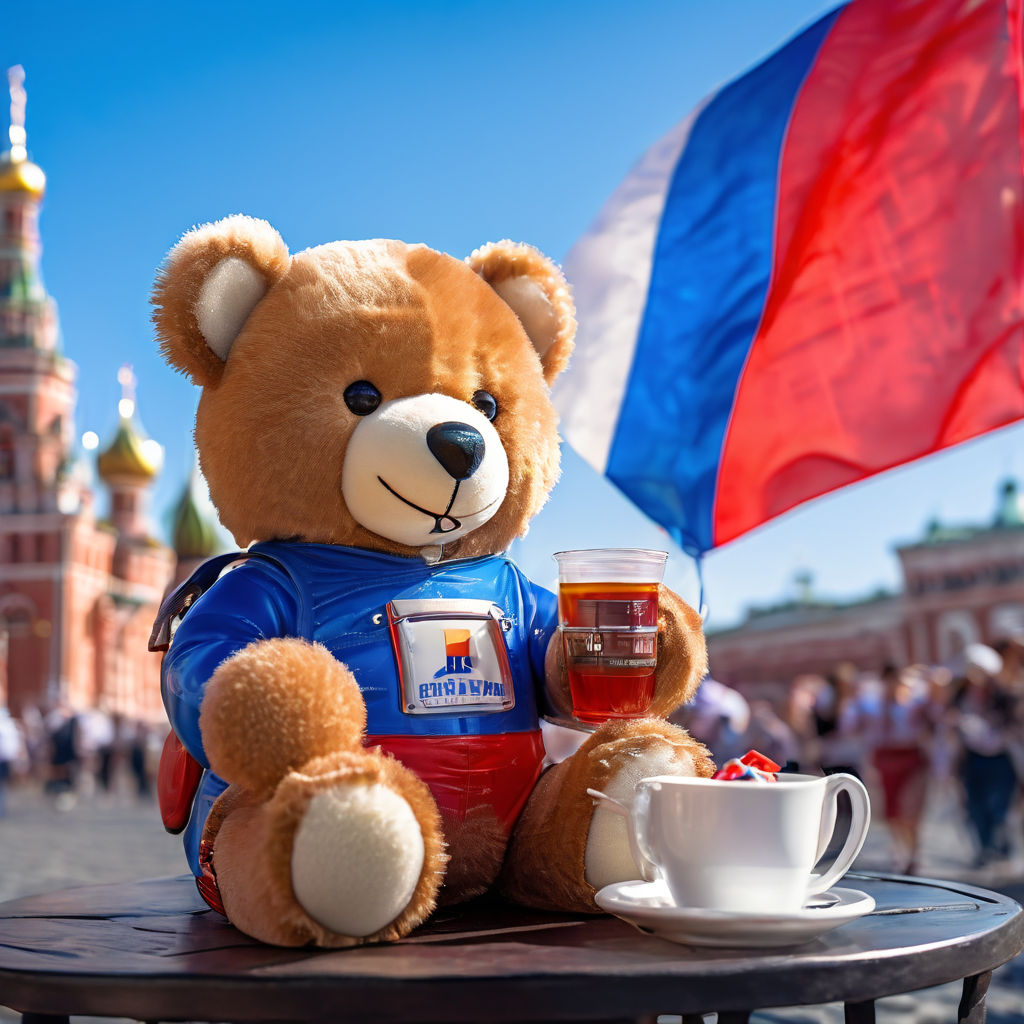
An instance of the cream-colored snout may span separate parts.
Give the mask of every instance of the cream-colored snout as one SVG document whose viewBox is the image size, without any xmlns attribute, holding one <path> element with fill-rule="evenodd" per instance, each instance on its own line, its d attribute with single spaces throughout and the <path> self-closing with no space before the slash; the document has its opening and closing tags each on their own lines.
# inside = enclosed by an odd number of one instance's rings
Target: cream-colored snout
<svg viewBox="0 0 1024 1024">
<path fill-rule="evenodd" d="M 809 897 L 829 890 L 849 869 L 866 839 L 870 818 L 868 793 L 858 779 L 848 775 L 819 777 L 783 773 L 775 784 L 661 776 L 638 782 L 631 809 L 595 789 L 587 792 L 609 810 L 627 818 L 627 832 L 634 859 L 646 880 L 663 878 L 677 906 L 749 913 L 787 913 L 799 910 Z M 843 790 L 850 795 L 853 811 L 849 832 L 835 860 L 816 875 L 812 872 L 835 830 L 837 796 Z"/>
<path fill-rule="evenodd" d="M 349 512 L 360 525 L 384 538 L 415 547 L 454 542 L 493 518 L 505 497 L 509 482 L 509 464 L 501 438 L 491 423 L 473 405 L 444 394 L 425 394 L 390 400 L 361 419 L 350 437 L 342 468 L 341 491 Z"/>
</svg>

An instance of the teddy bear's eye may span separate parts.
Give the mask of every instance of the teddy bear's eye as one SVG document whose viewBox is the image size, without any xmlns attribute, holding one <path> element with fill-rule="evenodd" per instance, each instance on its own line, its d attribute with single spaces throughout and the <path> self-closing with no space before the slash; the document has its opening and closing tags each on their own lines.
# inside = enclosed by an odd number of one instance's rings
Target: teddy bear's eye
<svg viewBox="0 0 1024 1024">
<path fill-rule="evenodd" d="M 346 404 L 350 411 L 356 415 L 363 416 L 370 414 L 380 405 L 382 397 L 378 389 L 368 381 L 362 380 L 351 383 L 345 390 L 343 396 Z"/>
<path fill-rule="evenodd" d="M 492 395 L 488 392 L 483 390 L 479 390 L 474 393 L 472 400 L 474 405 L 488 420 L 493 421 L 498 413 L 498 406 L 496 401 Z"/>
</svg>

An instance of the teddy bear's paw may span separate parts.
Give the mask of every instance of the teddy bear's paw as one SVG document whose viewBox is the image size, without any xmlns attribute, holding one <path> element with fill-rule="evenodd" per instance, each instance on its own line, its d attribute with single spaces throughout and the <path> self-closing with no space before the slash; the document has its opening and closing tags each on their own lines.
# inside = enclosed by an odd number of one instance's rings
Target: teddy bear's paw
<svg viewBox="0 0 1024 1024">
<path fill-rule="evenodd" d="M 322 646 L 295 638 L 278 638 L 254 642 L 220 664 L 207 684 L 200 715 L 200 726 L 205 750 L 214 771 L 228 781 L 267 795 L 287 773 L 315 758 L 360 748 L 366 720 L 366 707 L 352 673 Z"/>
<path fill-rule="evenodd" d="M 310 799 L 294 837 L 291 861 L 292 887 L 297 901 L 311 918 L 337 934 L 361 938 L 376 934 L 401 915 L 411 903 L 423 870 L 425 855 L 424 839 L 414 811 L 403 797 L 382 783 L 351 783 L 320 792 Z"/>
<path fill-rule="evenodd" d="M 591 756 L 599 785 L 594 787 L 626 806 L 632 806 L 637 783 L 644 778 L 663 775 L 691 777 L 710 774 L 710 762 L 703 747 L 682 731 L 666 723 L 650 721 L 651 731 L 641 735 L 624 736 L 594 747 Z M 585 879 L 595 890 L 612 883 L 640 878 L 641 873 L 630 851 L 626 819 L 599 805 L 593 812 L 585 852 Z"/>
<path fill-rule="evenodd" d="M 314 945 L 331 949 L 400 939 L 424 921 L 435 908 L 447 861 L 439 811 L 427 786 L 398 761 L 375 750 L 357 750 L 316 758 L 283 778 L 269 799 L 235 785 L 228 788 L 212 809 L 203 837 L 212 851 L 212 867 L 227 916 L 236 927 L 260 941 L 291 947 Z"/>
</svg>

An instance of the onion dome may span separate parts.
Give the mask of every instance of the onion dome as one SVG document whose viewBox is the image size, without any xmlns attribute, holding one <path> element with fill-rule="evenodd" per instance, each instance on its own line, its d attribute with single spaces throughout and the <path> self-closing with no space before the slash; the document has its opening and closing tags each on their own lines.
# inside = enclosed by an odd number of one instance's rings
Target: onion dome
<svg viewBox="0 0 1024 1024">
<path fill-rule="evenodd" d="M 136 428 L 129 418 L 122 416 L 117 432 L 110 446 L 98 456 L 98 469 L 100 477 L 108 483 L 117 478 L 133 478 L 143 481 L 153 480 L 159 470 L 159 462 L 146 439 Z"/>
<path fill-rule="evenodd" d="M 40 200 L 44 195 L 46 182 L 45 174 L 39 166 L 26 158 L 14 159 L 14 153 L 9 151 L 0 155 L 0 193 L 23 193 Z"/>
<path fill-rule="evenodd" d="M 1001 484 L 1001 494 L 997 509 L 994 525 L 998 528 L 1016 528 L 1024 525 L 1024 518 L 1021 513 L 1020 497 L 1015 480 L 1008 479 Z"/>
<path fill-rule="evenodd" d="M 173 518 L 173 548 L 180 560 L 207 559 L 214 555 L 220 548 L 220 541 L 215 527 L 208 517 L 203 514 L 196 499 L 197 474 L 193 474 L 185 487 L 174 509 Z"/>
<path fill-rule="evenodd" d="M 97 462 L 100 477 L 107 483 L 128 479 L 144 483 L 151 481 L 161 469 L 163 450 L 158 443 L 146 437 L 134 420 L 136 379 L 130 366 L 124 364 L 118 372 L 118 380 L 122 388 L 122 397 L 118 405 L 120 417 L 119 427 L 110 446 L 99 455 Z"/>
</svg>

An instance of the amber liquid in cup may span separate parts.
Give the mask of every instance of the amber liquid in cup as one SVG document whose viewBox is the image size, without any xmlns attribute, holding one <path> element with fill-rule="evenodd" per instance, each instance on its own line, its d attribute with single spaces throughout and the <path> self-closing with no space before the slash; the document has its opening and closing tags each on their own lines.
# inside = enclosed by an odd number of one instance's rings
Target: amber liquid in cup
<svg viewBox="0 0 1024 1024">
<path fill-rule="evenodd" d="M 559 586 L 559 615 L 574 717 L 583 723 L 598 724 L 608 720 L 641 717 L 649 708 L 654 696 L 658 610 L 658 584 L 629 582 L 562 582 Z"/>
</svg>

